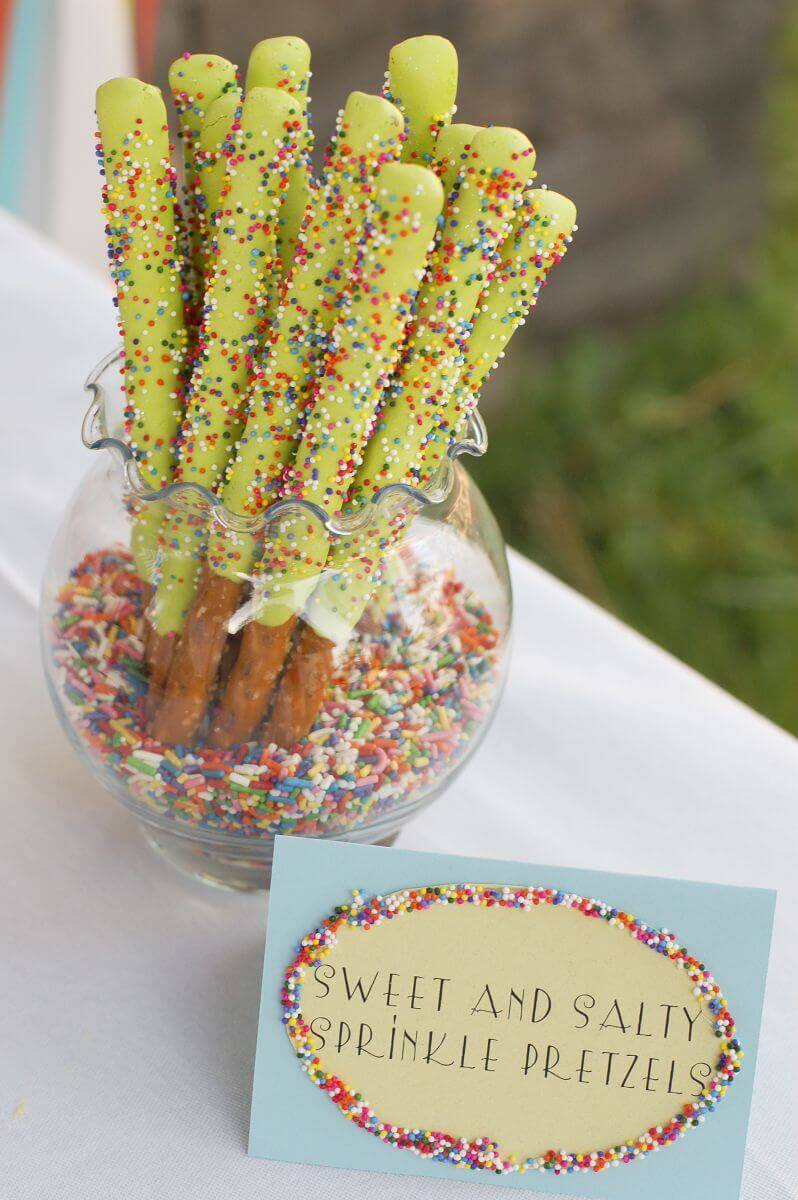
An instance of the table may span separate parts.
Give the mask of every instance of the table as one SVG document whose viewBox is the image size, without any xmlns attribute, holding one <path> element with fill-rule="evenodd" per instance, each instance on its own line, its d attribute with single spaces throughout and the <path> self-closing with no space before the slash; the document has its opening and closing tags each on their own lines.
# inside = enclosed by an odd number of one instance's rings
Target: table
<svg viewBox="0 0 798 1200">
<path fill-rule="evenodd" d="M 0 441 L 0 608 L 2 612 L 4 817 L 0 856 L 0 1196 L 9 1200 L 109 1200 L 278 1197 L 437 1200 L 464 1195 L 458 1182 L 410 1180 L 248 1160 L 245 1150 L 266 902 L 261 896 L 234 897 L 183 881 L 150 852 L 132 821 L 82 769 L 58 727 L 45 692 L 37 645 L 36 597 L 48 545 L 70 492 L 90 460 L 79 439 L 83 377 L 116 339 L 108 287 L 14 220 L 0 216 L 0 289 L 3 413 L 11 428 Z M 789 932 L 798 894 L 795 782 L 798 777 L 798 744 L 787 735 L 515 553 L 511 555 L 516 612 L 514 660 L 501 712 L 484 746 L 448 794 L 401 833 L 401 846 L 778 887 L 780 894 L 744 1186 L 746 1200 L 785 1200 L 798 1194 L 790 1088 L 798 1057 L 790 1025 L 798 998 L 798 940 Z M 507 1196 L 489 1183 L 475 1197 Z"/>
</svg>

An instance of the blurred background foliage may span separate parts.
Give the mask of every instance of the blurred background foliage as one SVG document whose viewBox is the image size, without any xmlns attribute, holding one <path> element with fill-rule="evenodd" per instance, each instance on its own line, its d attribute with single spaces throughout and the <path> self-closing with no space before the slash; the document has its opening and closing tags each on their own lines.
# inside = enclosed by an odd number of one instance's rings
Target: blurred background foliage
<svg viewBox="0 0 798 1200">
<path fill-rule="evenodd" d="M 553 354 L 535 353 L 535 337 L 528 338 L 515 388 L 491 420 L 492 450 L 474 471 L 496 510 L 511 543 L 570 584 L 792 732 L 798 731 L 798 342 L 798 162 L 795 151 L 798 122 L 798 8 L 781 29 L 763 120 L 764 167 L 759 180 L 764 229 L 752 238 L 748 212 L 738 208 L 738 238 L 747 258 L 743 277 L 730 285 L 704 284 L 629 330 L 590 331 L 562 339 Z"/>
<path fill-rule="evenodd" d="M 492 0 L 398 0 L 388 8 L 363 0 L 295 0 L 289 11 L 272 0 L 253 6 L 245 0 L 178 0 L 164 7 L 154 74 L 163 86 L 168 62 L 182 50 L 215 49 L 243 65 L 252 44 L 263 36 L 291 31 L 307 38 L 313 50 L 313 110 L 321 146 L 349 89 L 379 90 L 390 44 L 414 33 L 439 32 L 452 38 L 461 54 L 460 120 L 518 124 L 538 146 L 539 179 L 575 197 L 581 225 L 570 254 L 483 399 L 492 448 L 474 470 L 513 546 L 786 728 L 798 732 L 798 418 L 798 170 L 794 148 L 798 123 L 798 4 L 790 0 Z"/>
</svg>

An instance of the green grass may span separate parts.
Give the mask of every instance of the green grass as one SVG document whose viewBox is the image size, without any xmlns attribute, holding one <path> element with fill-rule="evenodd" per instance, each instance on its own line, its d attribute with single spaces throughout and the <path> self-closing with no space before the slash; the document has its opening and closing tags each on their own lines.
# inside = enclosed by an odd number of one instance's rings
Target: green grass
<svg viewBox="0 0 798 1200">
<path fill-rule="evenodd" d="M 474 470 L 511 544 L 775 721 L 798 733 L 798 158 L 795 154 L 795 130 L 798 125 L 798 13 L 782 43 L 783 67 L 775 84 L 766 130 L 770 176 L 763 181 L 763 203 L 769 208 L 765 245 L 752 246 L 752 272 L 744 287 L 710 290 L 688 297 L 631 338 L 580 335 L 559 348 L 556 365 L 529 358 L 518 394 L 491 418 L 491 450 Z"/>
</svg>

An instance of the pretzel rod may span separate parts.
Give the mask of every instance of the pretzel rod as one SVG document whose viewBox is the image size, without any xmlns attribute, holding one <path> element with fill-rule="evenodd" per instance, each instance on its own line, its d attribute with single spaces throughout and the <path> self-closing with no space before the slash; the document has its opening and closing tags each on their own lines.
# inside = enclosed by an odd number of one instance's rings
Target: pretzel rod
<svg viewBox="0 0 798 1200">
<path fill-rule="evenodd" d="M 276 224 L 285 187 L 291 142 L 285 126 L 291 119 L 292 100 L 277 89 L 255 89 L 244 99 L 236 149 L 229 160 L 224 210 L 217 213 L 214 234 L 215 259 L 206 296 L 196 359 L 188 393 L 176 474 L 179 481 L 196 483 L 211 491 L 216 489 L 244 422 L 244 403 L 265 318 L 266 279 L 276 257 Z M 158 634 L 179 632 L 194 592 L 198 563 L 196 527 L 181 514 L 174 514 L 162 530 L 165 551 L 153 606 L 153 623 Z"/>
<path fill-rule="evenodd" d="M 451 122 L 454 113 L 458 78 L 458 63 L 456 51 L 447 39 L 436 36 L 421 36 L 408 39 L 396 45 L 391 50 L 384 94 L 402 110 L 406 124 L 406 137 L 401 160 L 433 165 L 435 141 L 440 131 Z"/>
<path fill-rule="evenodd" d="M 423 449 L 417 478 L 409 473 L 401 480 L 397 469 L 390 482 L 426 483 L 440 465 L 441 457 L 454 438 L 468 410 L 463 395 L 473 404 L 486 378 L 503 355 L 507 343 L 535 303 L 551 269 L 562 260 L 574 227 L 576 212 L 571 201 L 549 190 L 529 190 L 508 236 L 502 244 L 496 271 L 481 295 L 465 350 L 460 387 L 451 395 L 444 420 L 436 422 Z M 280 745 L 291 746 L 311 728 L 332 672 L 334 642 L 350 635 L 382 581 L 386 552 L 399 541 L 417 505 L 411 501 L 387 515 L 376 511 L 368 525 L 350 539 L 340 539 L 334 547 L 324 573 L 308 603 L 292 654 L 279 684 L 269 725 L 269 736 Z"/>
<path fill-rule="evenodd" d="M 240 104 L 240 90 L 237 85 L 236 68 L 224 58 L 210 54 L 186 54 L 171 63 L 168 75 L 178 117 L 178 138 L 181 143 L 184 178 L 184 208 L 191 264 L 189 291 L 194 312 L 199 313 L 204 295 L 205 249 L 210 240 L 210 220 L 213 210 L 207 203 L 203 182 L 205 161 L 200 142 L 200 133 L 210 106 L 222 95 L 229 93 Z"/>
<path fill-rule="evenodd" d="M 461 383 L 430 432 L 419 466 L 412 479 L 417 486 L 425 486 L 457 436 L 476 401 L 486 380 L 503 356 L 506 345 L 536 304 L 550 272 L 566 254 L 576 222 L 576 207 L 568 198 L 548 189 L 528 189 L 508 237 L 502 245 L 498 265 L 490 282 L 481 296 L 465 348 Z"/>
<path fill-rule="evenodd" d="M 310 158 L 313 142 L 308 112 L 311 48 L 300 38 L 288 36 L 266 39 L 255 46 L 250 56 L 246 78 L 246 88 L 265 86 L 282 88 L 298 102 L 295 133 L 300 149 L 297 159 L 289 169 L 287 194 L 281 211 L 277 242 L 283 277 L 289 274 L 296 253 L 299 235 L 312 192 L 311 162 Z"/>
<path fill-rule="evenodd" d="M 228 465 L 222 496 L 227 507 L 240 514 L 257 515 L 276 497 L 276 485 L 296 445 L 300 418 L 314 373 L 323 357 L 326 335 L 341 299 L 346 295 L 356 251 L 358 231 L 362 230 L 377 168 L 397 155 L 402 124 L 398 110 L 381 98 L 353 92 L 341 117 L 338 133 L 301 243 L 299 258 L 287 282 L 280 307 L 252 385 L 245 431 Z M 217 527 L 211 534 L 208 549 L 209 568 L 193 602 L 167 681 L 163 711 L 155 723 L 163 740 L 186 740 L 202 721 L 216 677 L 226 638 L 228 621 L 237 607 L 246 576 L 256 562 L 257 540 L 253 534 Z M 288 645 L 273 651 L 279 669 Z M 327 288 L 335 287 L 336 304 L 328 302 Z"/>
<path fill-rule="evenodd" d="M 508 233 L 515 209 L 534 170 L 535 153 L 527 138 L 516 130 L 494 127 L 478 131 L 451 192 L 438 246 L 420 296 L 408 347 L 384 403 L 355 481 L 352 498 L 355 504 L 361 503 L 387 484 L 404 478 L 418 457 L 437 413 L 444 407 L 460 376 L 463 348 L 483 285 L 495 266 L 496 250 Z"/>
<path fill-rule="evenodd" d="M 217 96 L 209 105 L 200 132 L 196 163 L 199 216 L 201 221 L 200 260 L 196 271 L 192 266 L 193 284 L 202 302 L 206 285 L 210 282 L 214 261 L 215 241 L 212 235 L 226 186 L 228 162 L 235 152 L 241 117 L 242 96 L 240 88 L 235 87 Z M 151 626 L 155 590 L 148 597 L 145 625 L 146 636 L 144 650 L 149 686 L 146 708 L 146 717 L 151 718 L 160 702 L 172 662 L 176 642 L 171 633 L 160 634 Z M 199 314 L 195 309 L 191 314 L 193 329 L 189 357 L 194 364 L 199 347 L 197 324 Z M 190 575 L 185 584 L 188 594 L 193 586 Z M 160 542 L 162 522 L 158 519 L 157 525 Z M 158 515 L 152 512 L 153 522 Z M 182 518 L 177 517 L 178 527 Z"/>
<path fill-rule="evenodd" d="M 290 656 L 278 684 L 271 713 L 268 719 L 266 734 L 270 742 L 286 747 L 292 746 L 311 729 L 334 670 L 334 643 L 317 632 L 310 624 L 300 621 Z"/>
<path fill-rule="evenodd" d="M 181 288 L 181 268 L 175 223 L 175 180 L 171 165 L 165 107 L 159 90 L 134 78 L 108 81 L 97 90 L 96 107 L 99 131 L 98 151 L 104 175 L 103 199 L 109 260 L 116 289 L 115 301 L 124 348 L 125 432 L 146 486 L 154 491 L 173 480 L 175 445 L 183 406 L 183 369 L 186 347 Z M 130 547 L 143 580 L 151 580 L 159 519 L 150 504 L 135 518 Z"/>
<path fill-rule="evenodd" d="M 443 201 L 442 185 L 429 170 L 411 165 L 386 164 L 377 177 L 374 207 L 353 275 L 353 288 L 335 328 L 322 373 L 317 381 L 295 460 L 287 478 L 287 495 L 316 504 L 326 514 L 340 510 L 372 424 L 384 383 L 399 358 L 405 329 L 424 269 Z M 268 680 L 253 692 L 250 664 L 257 660 L 261 627 L 276 627 L 275 638 L 283 642 L 295 621 L 299 595 L 308 595 L 328 552 L 327 528 L 303 512 L 282 521 L 278 539 L 269 542 L 259 570 L 269 570 L 269 596 L 255 608 L 255 619 L 246 626 L 238 656 L 211 726 L 210 744 L 223 747 L 246 739 L 262 719 L 272 690 Z"/>
</svg>

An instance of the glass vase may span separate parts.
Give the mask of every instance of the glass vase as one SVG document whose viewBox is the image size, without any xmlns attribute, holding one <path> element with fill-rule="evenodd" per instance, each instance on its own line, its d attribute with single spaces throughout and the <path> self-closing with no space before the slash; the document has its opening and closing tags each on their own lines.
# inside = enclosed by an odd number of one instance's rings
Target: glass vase
<svg viewBox="0 0 798 1200">
<path fill-rule="evenodd" d="M 43 586 L 41 629 L 45 673 L 60 722 L 87 768 L 139 823 L 150 844 L 181 871 L 212 884 L 242 889 L 267 888 L 276 833 L 384 844 L 418 811 L 448 787 L 481 741 L 494 715 L 506 673 L 511 617 L 511 592 L 504 544 L 494 517 L 459 460 L 486 450 L 485 428 L 475 412 L 464 435 L 423 490 L 400 485 L 386 487 L 363 509 L 330 518 L 311 504 L 280 500 L 255 520 L 229 512 L 217 497 L 191 483 L 148 491 L 121 433 L 122 392 L 116 351 L 99 364 L 85 384 L 92 400 L 83 423 L 83 440 L 95 459 L 66 511 L 50 555 Z M 302 586 L 310 608 L 316 596 L 350 587 L 347 552 L 354 547 L 381 544 L 378 581 L 353 629 L 331 618 L 332 672 L 312 728 L 291 746 L 269 741 L 268 722 L 246 741 L 222 751 L 209 746 L 207 719 L 188 744 L 163 744 L 154 736 L 147 716 L 148 684 L 143 652 L 144 614 L 162 563 L 156 550 L 145 581 L 131 553 L 131 532 L 143 513 L 154 528 L 178 521 L 205 541 L 221 530 L 274 543 L 299 521 L 315 525 L 339 564 L 334 579 L 327 564 Z M 267 571 L 243 579 L 242 602 L 229 623 L 229 643 L 214 687 L 222 688 L 241 628 L 255 618 L 272 582 Z M 352 551 L 352 571 L 362 572 L 362 560 Z"/>
</svg>

